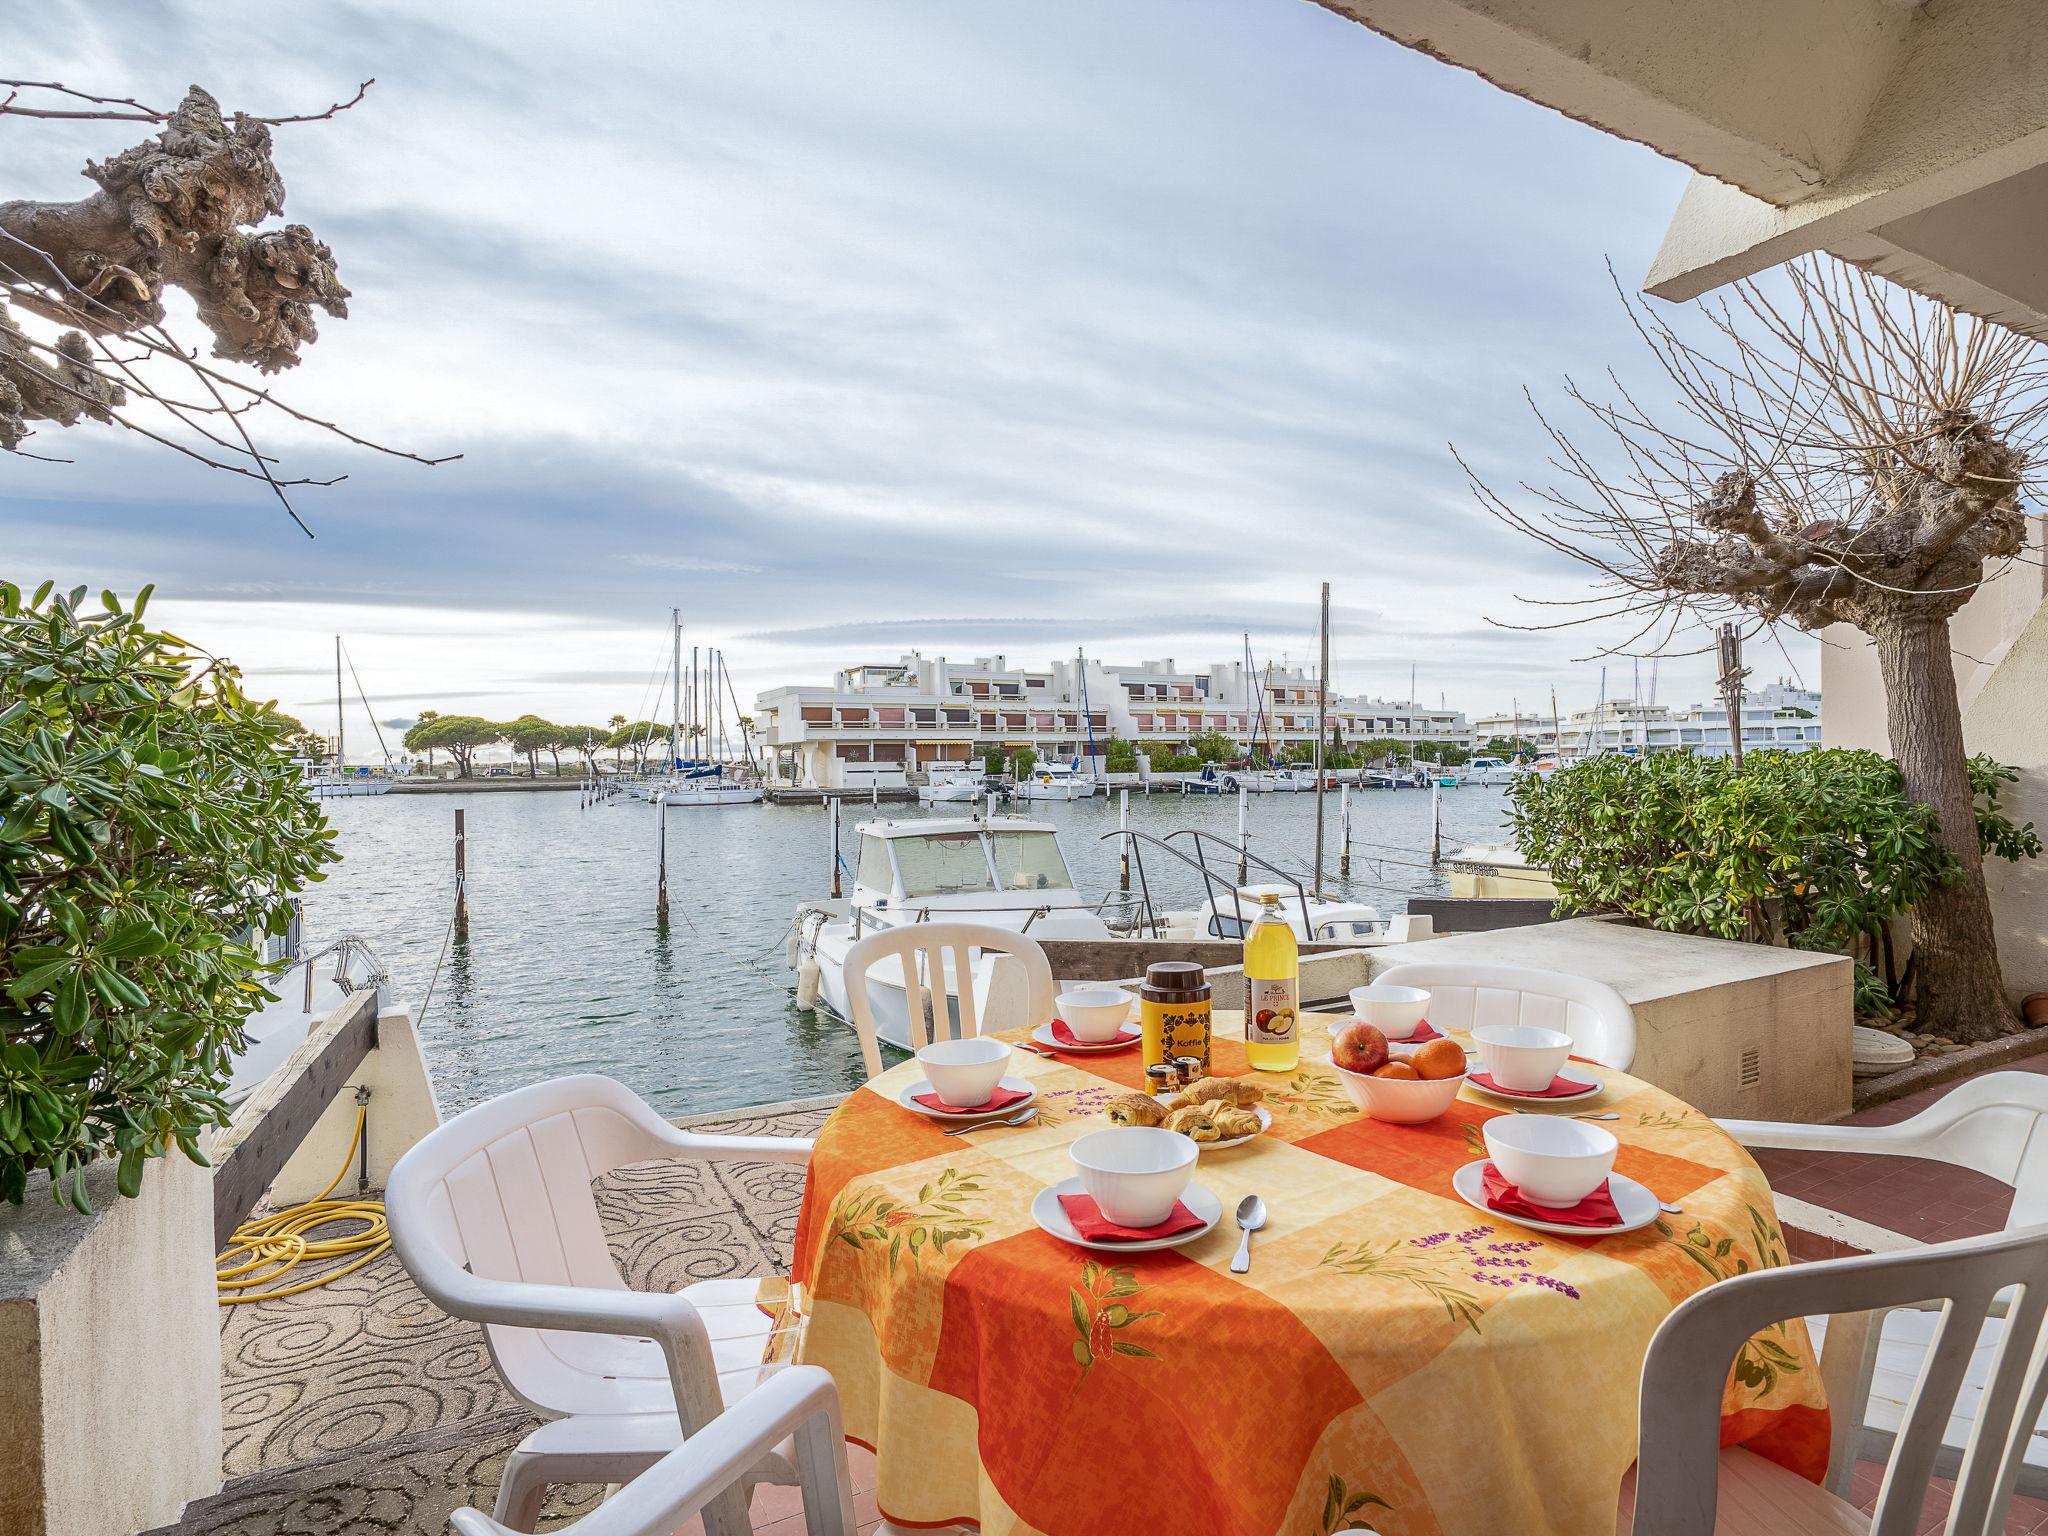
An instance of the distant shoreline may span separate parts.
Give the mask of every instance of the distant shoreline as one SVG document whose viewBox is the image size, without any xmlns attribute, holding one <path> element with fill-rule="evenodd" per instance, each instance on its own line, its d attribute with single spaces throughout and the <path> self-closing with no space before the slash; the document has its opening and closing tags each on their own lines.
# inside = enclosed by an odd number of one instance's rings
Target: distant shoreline
<svg viewBox="0 0 2048 1536">
<path fill-rule="evenodd" d="M 588 781 L 572 776 L 531 778 L 502 776 L 493 778 L 423 779 L 395 779 L 388 792 L 392 794 L 446 794 L 542 791 L 577 791 Z"/>
</svg>

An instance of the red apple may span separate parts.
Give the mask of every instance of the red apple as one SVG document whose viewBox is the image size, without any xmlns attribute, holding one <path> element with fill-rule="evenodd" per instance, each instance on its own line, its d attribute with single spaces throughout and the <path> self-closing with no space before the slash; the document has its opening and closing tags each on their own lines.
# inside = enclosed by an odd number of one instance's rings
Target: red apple
<svg viewBox="0 0 2048 1536">
<path fill-rule="evenodd" d="M 1332 1037 L 1331 1054 L 1333 1063 L 1342 1069 L 1363 1074 L 1370 1074 L 1388 1062 L 1390 1055 L 1385 1037 L 1379 1029 L 1363 1022 L 1353 1022 L 1340 1027 Z"/>
</svg>

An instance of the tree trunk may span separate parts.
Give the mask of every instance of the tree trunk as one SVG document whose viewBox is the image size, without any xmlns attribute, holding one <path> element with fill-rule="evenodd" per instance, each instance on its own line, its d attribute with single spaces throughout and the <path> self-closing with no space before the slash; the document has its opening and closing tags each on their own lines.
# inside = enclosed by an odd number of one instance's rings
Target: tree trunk
<svg viewBox="0 0 2048 1536">
<path fill-rule="evenodd" d="M 1946 623 L 1905 620 L 1872 627 L 1886 695 L 1890 741 L 1907 797 L 1932 807 L 1939 820 L 1939 841 L 1957 860 L 1961 871 L 1950 884 L 1923 897 L 1912 912 L 1918 977 L 1915 993 L 1919 1029 L 1961 1041 L 1982 1041 L 2017 1032 L 2020 1025 L 2004 993 L 1977 831 Z"/>
</svg>

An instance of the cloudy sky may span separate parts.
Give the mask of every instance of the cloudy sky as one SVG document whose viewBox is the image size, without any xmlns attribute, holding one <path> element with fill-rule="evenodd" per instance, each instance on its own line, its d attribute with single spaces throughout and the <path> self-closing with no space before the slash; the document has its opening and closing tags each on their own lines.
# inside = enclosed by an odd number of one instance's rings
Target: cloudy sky
<svg viewBox="0 0 2048 1536">
<path fill-rule="evenodd" d="M 76 462 L 0 461 L 0 544 L 7 576 L 158 588 L 163 621 L 236 661 L 293 710 L 331 711 L 332 634 L 343 633 L 381 715 L 402 721 L 422 706 L 593 721 L 642 708 L 673 603 L 697 642 L 727 646 L 742 693 L 901 653 L 1219 657 L 1310 656 L 1317 582 L 1334 584 L 1336 681 L 1343 690 L 1444 697 L 1475 714 L 1558 693 L 1567 709 L 1599 692 L 1593 640 L 1491 628 L 1536 616 L 1516 598 L 1577 595 L 1581 578 L 1476 508 L 1445 442 L 1504 483 L 1545 472 L 1522 392 L 1618 365 L 1633 384 L 1647 372 L 1604 271 L 1641 274 L 1683 185 L 1683 169 L 1396 46 L 1303 0 L 790 0 L 565 7 L 535 3 L 275 6 L 48 0 L 9 20 L 10 73 L 167 103 L 198 81 L 230 107 L 271 115 L 321 106 L 376 76 L 366 103 L 333 122 L 277 129 L 289 213 L 332 244 L 353 301 L 281 387 L 298 405 L 374 438 L 463 460 L 430 470 L 275 428 L 267 441 L 301 472 L 350 476 L 301 500 L 310 542 L 252 484 L 189 467 L 105 427 L 46 434 L 30 445 Z M 2 196 L 78 196 L 81 164 L 132 143 L 134 125 L 7 121 Z M 1703 665 L 1665 662 L 1659 697 L 1681 704 L 1706 693 Z"/>
</svg>

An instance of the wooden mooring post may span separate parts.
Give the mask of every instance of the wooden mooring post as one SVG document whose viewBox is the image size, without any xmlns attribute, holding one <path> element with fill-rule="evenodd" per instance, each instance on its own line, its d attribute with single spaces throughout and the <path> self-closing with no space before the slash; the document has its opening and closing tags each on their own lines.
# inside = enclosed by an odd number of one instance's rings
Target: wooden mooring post
<svg viewBox="0 0 2048 1536">
<path fill-rule="evenodd" d="M 465 811 L 458 807 L 454 812 L 455 905 L 453 923 L 453 941 L 465 944 L 470 936 L 466 900 L 466 836 Z"/>
<path fill-rule="evenodd" d="M 1130 843 L 1128 837 L 1119 839 L 1119 891 L 1127 895 L 1130 888 Z M 1119 831 L 1128 831 L 1129 789 L 1125 787 L 1119 790 Z"/>
<path fill-rule="evenodd" d="M 1249 795 L 1247 787 L 1241 783 L 1238 790 L 1237 830 L 1240 856 L 1238 864 L 1237 883 L 1241 886 L 1246 882 L 1248 875 L 1248 828 L 1247 824 Z"/>
<path fill-rule="evenodd" d="M 670 916 L 666 860 L 666 818 L 667 804 L 665 795 L 657 795 L 658 857 L 658 886 L 656 908 L 657 925 L 664 928 L 668 925 Z"/>
<path fill-rule="evenodd" d="M 831 839 L 830 893 L 835 900 L 842 896 L 840 841 L 841 821 L 841 801 L 835 796 L 828 801 Z"/>
<path fill-rule="evenodd" d="M 1349 880 L 1351 871 L 1351 823 L 1349 811 L 1349 784 L 1340 785 L 1339 807 L 1340 834 L 1339 867 L 1340 878 Z"/>
</svg>

